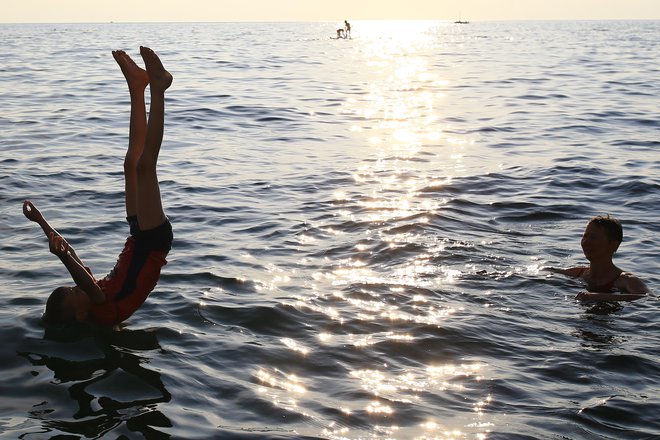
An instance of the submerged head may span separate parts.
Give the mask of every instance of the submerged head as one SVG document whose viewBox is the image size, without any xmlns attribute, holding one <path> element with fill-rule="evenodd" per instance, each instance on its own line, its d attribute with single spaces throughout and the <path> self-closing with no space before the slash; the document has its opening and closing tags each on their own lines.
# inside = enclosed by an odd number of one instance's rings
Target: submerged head
<svg viewBox="0 0 660 440">
<path fill-rule="evenodd" d="M 620 221 L 609 215 L 604 216 L 598 216 L 590 219 L 585 229 L 581 243 L 583 251 L 588 260 L 592 260 L 602 258 L 611 258 L 617 250 L 623 238 L 623 231 Z"/>
<path fill-rule="evenodd" d="M 42 318 L 47 325 L 61 325 L 78 321 L 82 321 L 86 320 L 91 302 L 88 296 L 83 290 L 76 286 L 63 286 L 55 289 L 48 298 L 46 305 L 46 310 Z"/>
</svg>

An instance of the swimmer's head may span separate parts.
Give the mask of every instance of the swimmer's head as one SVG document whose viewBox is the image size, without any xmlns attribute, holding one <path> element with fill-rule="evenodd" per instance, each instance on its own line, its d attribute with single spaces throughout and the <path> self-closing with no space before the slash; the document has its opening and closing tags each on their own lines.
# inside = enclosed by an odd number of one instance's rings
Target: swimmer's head
<svg viewBox="0 0 660 440">
<path fill-rule="evenodd" d="M 48 298 L 46 305 L 46 309 L 42 319 L 45 324 L 51 326 L 57 326 L 79 321 L 86 320 L 90 304 L 90 301 L 86 293 L 76 286 L 62 286 L 55 289 Z"/>
<path fill-rule="evenodd" d="M 609 216 L 600 216 L 592 218 L 588 223 L 586 227 L 581 241 L 581 245 L 584 253 L 588 260 L 593 262 L 605 258 L 611 259 L 618 249 L 623 237 L 622 228 L 620 223 L 616 218 Z"/>
<path fill-rule="evenodd" d="M 603 230 L 610 241 L 621 243 L 623 239 L 623 233 L 622 226 L 619 220 L 613 217 L 608 214 L 604 216 L 598 216 L 591 218 L 587 225 L 594 224 L 604 229 Z"/>
</svg>

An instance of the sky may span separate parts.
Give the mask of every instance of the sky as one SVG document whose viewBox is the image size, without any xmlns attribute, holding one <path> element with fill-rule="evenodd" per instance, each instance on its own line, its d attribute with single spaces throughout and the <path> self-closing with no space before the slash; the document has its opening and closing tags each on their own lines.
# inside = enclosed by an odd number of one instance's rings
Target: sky
<svg viewBox="0 0 660 440">
<path fill-rule="evenodd" d="M 204 22 L 227 21 L 316 21 L 417 19 L 440 20 L 454 20 L 460 18 L 471 21 L 490 20 L 589 20 L 612 19 L 660 19 L 660 0 L 108 0 L 4 0 L 0 17 L 0 22 L 13 23 L 42 23 L 107 22 Z"/>
</svg>

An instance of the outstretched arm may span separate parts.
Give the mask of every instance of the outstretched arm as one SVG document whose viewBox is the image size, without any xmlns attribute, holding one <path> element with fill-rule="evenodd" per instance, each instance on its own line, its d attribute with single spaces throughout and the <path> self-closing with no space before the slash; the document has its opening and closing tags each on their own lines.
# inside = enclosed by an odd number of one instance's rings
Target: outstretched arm
<svg viewBox="0 0 660 440">
<path fill-rule="evenodd" d="M 49 237 L 52 232 L 57 233 L 44 218 L 40 211 L 35 207 L 31 201 L 27 200 L 23 202 L 23 213 L 27 219 L 36 223 L 40 225 L 47 238 Z"/>
<path fill-rule="evenodd" d="M 579 276 L 583 273 L 584 269 L 585 268 L 579 267 L 574 267 L 566 269 L 557 268 L 551 267 L 546 267 L 544 269 L 553 273 L 556 273 L 564 275 L 575 278 Z"/>
<path fill-rule="evenodd" d="M 55 234 L 57 236 L 61 236 L 46 220 L 38 209 L 34 206 L 32 202 L 28 200 L 25 200 L 23 206 L 23 212 L 26 218 L 38 224 L 42 229 L 50 243 L 50 238 L 51 234 Z M 69 245 L 68 250 L 69 254 L 81 265 L 84 266 L 84 265 L 77 255 L 74 249 Z"/>
<path fill-rule="evenodd" d="M 87 293 L 93 303 L 101 303 L 105 301 L 105 295 L 92 276 L 77 257 L 74 257 L 75 253 L 71 253 L 71 248 L 66 240 L 61 236 L 52 231 L 49 236 L 49 241 L 50 251 L 59 257 L 62 262 L 69 272 L 73 280 L 77 286 Z"/>
<path fill-rule="evenodd" d="M 39 210 L 29 201 L 25 201 L 23 205 L 23 214 L 30 220 L 36 223 L 41 227 L 49 242 L 50 251 L 54 254 L 58 256 L 71 275 L 74 282 L 84 291 L 85 291 L 93 302 L 98 303 L 105 301 L 105 296 L 94 280 L 91 274 L 85 269 L 84 265 L 74 250 L 66 241 L 45 219 Z"/>
</svg>

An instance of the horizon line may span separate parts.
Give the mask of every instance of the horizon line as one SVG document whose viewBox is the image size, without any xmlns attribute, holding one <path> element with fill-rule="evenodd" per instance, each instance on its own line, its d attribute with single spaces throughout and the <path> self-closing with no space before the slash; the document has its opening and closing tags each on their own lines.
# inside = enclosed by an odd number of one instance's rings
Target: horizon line
<svg viewBox="0 0 660 440">
<path fill-rule="evenodd" d="M 343 21 L 343 19 L 316 19 L 312 20 L 228 20 L 200 21 L 194 20 L 178 21 L 174 20 L 170 21 L 114 20 L 98 21 L 0 21 L 0 24 L 180 24 L 189 24 L 196 23 L 201 24 L 224 23 L 333 23 L 339 21 Z M 464 20 L 470 23 L 497 22 L 553 22 L 572 21 L 579 22 L 602 21 L 660 21 L 660 18 L 545 18 L 518 18 L 514 19 L 486 19 Z M 379 21 L 402 22 L 409 22 L 413 21 L 424 22 L 440 22 L 453 23 L 458 19 L 426 19 L 422 18 L 400 19 L 376 18 L 368 19 L 352 19 L 351 22 L 374 22 Z"/>
</svg>

